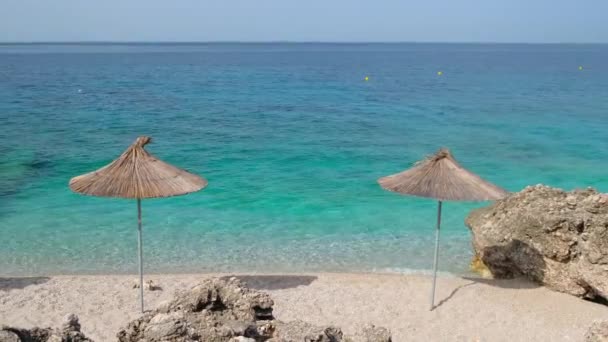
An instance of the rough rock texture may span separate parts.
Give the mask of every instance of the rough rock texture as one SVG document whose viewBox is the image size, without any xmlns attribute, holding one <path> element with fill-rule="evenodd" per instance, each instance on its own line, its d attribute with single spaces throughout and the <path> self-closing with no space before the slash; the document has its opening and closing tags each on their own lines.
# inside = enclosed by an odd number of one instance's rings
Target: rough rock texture
<svg viewBox="0 0 608 342">
<path fill-rule="evenodd" d="M 216 342 L 229 341 L 234 337 L 241 336 L 254 338 L 261 337 L 270 337 L 267 324 L 272 318 L 272 310 L 273 302 L 267 294 L 251 290 L 243 286 L 240 282 L 233 278 L 227 281 L 216 279 L 208 279 L 189 290 L 177 295 L 173 301 L 164 304 L 154 311 L 146 313 L 140 318 L 132 322 L 117 335 L 119 341 L 201 341 Z"/>
<path fill-rule="evenodd" d="M 608 320 L 603 322 L 594 322 L 588 331 L 585 336 L 585 342 L 608 342 Z"/>
<path fill-rule="evenodd" d="M 604 301 L 608 299 L 608 195 L 598 193 L 595 189 L 579 190 L 569 192 L 541 185 L 529 187 L 487 207 L 475 210 L 466 218 L 466 224 L 473 232 L 473 245 L 477 258 L 473 264 L 477 270 L 484 269 L 480 265 L 480 260 L 493 277 L 502 278 L 523 275 L 552 289 L 577 296 Z"/>
<path fill-rule="evenodd" d="M 162 289 L 162 288 L 154 283 L 152 280 L 148 280 L 144 282 L 144 290 L 153 291 L 163 290 Z M 139 280 L 134 280 L 133 283 L 133 288 L 138 288 L 140 287 Z"/>
<path fill-rule="evenodd" d="M 66 317 L 66 321 L 60 329 L 42 328 L 22 329 L 10 327 L 2 327 L 0 330 L 0 342 L 93 342 L 80 332 L 80 325 L 77 316 L 72 314 L 67 316 Z"/>
<path fill-rule="evenodd" d="M 119 342 L 158 342 L 162 341 L 179 342 L 194 341 L 217 342 L 257 342 L 261 341 L 276 342 L 338 342 L 342 341 L 373 342 L 391 342 L 389 330 L 372 326 L 364 327 L 363 332 L 352 339 L 344 338 L 342 331 L 334 327 L 317 327 L 300 321 L 286 323 L 275 320 L 272 313 L 273 302 L 268 294 L 250 289 L 237 279 L 233 278 L 228 280 L 220 279 L 207 279 L 188 291 L 180 293 L 170 302 L 165 303 L 155 310 L 144 314 L 141 318 L 131 322 L 117 334 Z"/>
<path fill-rule="evenodd" d="M 300 321 L 295 321 L 289 323 L 277 322 L 275 332 L 272 339 L 268 342 L 294 342 L 298 341 L 315 342 L 326 342 L 343 341 L 344 337 L 342 331 L 338 328 L 330 326 L 331 327 L 319 327 Z"/>
<path fill-rule="evenodd" d="M 353 342 L 357 341 L 362 342 L 392 342 L 391 334 L 389 330 L 383 327 L 377 327 L 373 325 L 369 324 L 364 326 L 363 326 L 360 332 L 358 332 L 353 340 Z"/>
<path fill-rule="evenodd" d="M 4 330 L 0 330 L 0 342 L 21 342 L 21 340 L 17 334 L 11 331 Z"/>
</svg>

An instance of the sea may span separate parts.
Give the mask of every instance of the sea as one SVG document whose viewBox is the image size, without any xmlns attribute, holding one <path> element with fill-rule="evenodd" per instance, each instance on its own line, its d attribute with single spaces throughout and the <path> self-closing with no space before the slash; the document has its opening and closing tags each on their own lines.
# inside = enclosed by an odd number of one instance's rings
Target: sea
<svg viewBox="0 0 608 342">
<path fill-rule="evenodd" d="M 160 159 L 207 178 L 209 186 L 200 192 L 178 197 L 142 200 L 145 273 L 237 272 L 261 273 L 324 272 L 371 272 L 426 273 L 432 268 L 437 204 L 434 200 L 403 196 L 380 189 L 377 178 L 402 171 L 442 147 L 449 148 L 461 165 L 513 193 L 538 182 L 567 190 L 590 187 L 608 192 L 608 45 L 567 44 L 295 43 L 57 43 L 49 44 L 0 44 L 0 276 L 137 273 L 137 208 L 135 200 L 87 197 L 69 191 L 69 178 L 97 169 L 112 161 L 141 134 L 154 138 L 146 148 Z M 443 206 L 439 269 L 444 274 L 466 274 L 472 255 L 471 234 L 464 221 L 470 211 L 491 203 L 446 202 Z"/>
</svg>

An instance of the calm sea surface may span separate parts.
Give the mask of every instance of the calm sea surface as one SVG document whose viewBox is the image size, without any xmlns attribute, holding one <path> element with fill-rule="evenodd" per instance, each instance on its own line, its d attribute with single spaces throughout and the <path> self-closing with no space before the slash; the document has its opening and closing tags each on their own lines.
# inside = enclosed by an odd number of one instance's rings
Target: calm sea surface
<svg viewBox="0 0 608 342">
<path fill-rule="evenodd" d="M 464 166 L 509 190 L 515 192 L 530 184 L 543 183 L 567 189 L 591 186 L 608 192 L 608 45 L 365 44 L 221 44 L 57 45 L 0 45 L 0 275 L 136 272 L 136 202 L 131 200 L 86 197 L 71 193 L 67 186 L 70 177 L 99 168 L 118 156 L 139 135 L 151 135 L 155 141 L 147 148 L 158 157 L 206 177 L 210 186 L 202 192 L 180 197 L 143 201 L 146 270 L 152 272 L 244 271 L 249 272 L 332 271 L 425 271 L 432 265 L 436 203 L 430 200 L 404 197 L 380 190 L 375 179 L 401 170 L 440 147 L 449 147 Z M 446 272 L 465 273 L 471 254 L 469 230 L 462 223 L 470 209 L 486 204 L 446 203 L 439 269 Z"/>
</svg>

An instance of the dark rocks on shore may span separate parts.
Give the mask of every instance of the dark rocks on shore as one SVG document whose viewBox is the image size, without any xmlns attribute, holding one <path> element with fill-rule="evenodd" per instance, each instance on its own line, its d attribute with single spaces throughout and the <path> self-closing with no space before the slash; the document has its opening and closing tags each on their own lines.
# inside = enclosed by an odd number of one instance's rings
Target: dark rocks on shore
<svg viewBox="0 0 608 342">
<path fill-rule="evenodd" d="M 299 321 L 286 323 L 276 320 L 272 313 L 274 303 L 268 294 L 247 288 L 244 284 L 235 278 L 227 279 L 207 279 L 188 291 L 177 294 L 173 300 L 131 322 L 117 334 L 119 342 L 155 342 L 165 341 L 178 342 L 195 341 L 218 342 L 338 342 L 342 341 L 363 342 L 391 342 L 389 330 L 372 326 L 365 326 L 360 333 L 351 338 L 345 337 L 340 329 L 332 326 L 318 327 Z"/>
<path fill-rule="evenodd" d="M 19 329 L 21 328 L 7 327 L 3 326 L 0 330 L 0 342 L 92 342 L 92 340 L 86 337 L 80 330 L 80 324 L 77 316 L 72 314 L 67 316 L 66 317 L 66 321 L 60 329 L 45 328 Z"/>
<path fill-rule="evenodd" d="M 598 193 L 595 189 L 579 190 L 569 192 L 537 184 L 496 202 L 487 207 L 475 210 L 467 216 L 466 223 L 473 233 L 473 246 L 476 253 L 475 268 L 487 271 L 492 277 L 501 278 L 517 276 L 524 276 L 549 288 L 577 296 L 604 302 L 608 300 L 608 195 Z"/>
</svg>

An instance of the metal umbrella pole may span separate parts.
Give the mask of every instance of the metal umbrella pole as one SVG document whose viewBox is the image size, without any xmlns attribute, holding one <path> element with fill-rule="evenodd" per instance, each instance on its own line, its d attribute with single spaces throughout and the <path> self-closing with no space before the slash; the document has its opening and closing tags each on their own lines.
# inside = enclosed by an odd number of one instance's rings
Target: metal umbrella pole
<svg viewBox="0 0 608 342">
<path fill-rule="evenodd" d="M 436 232 L 435 249 L 434 254 L 433 275 L 432 290 L 431 295 L 430 306 L 430 310 L 434 310 L 434 300 L 436 284 L 437 269 L 438 263 L 439 241 L 440 233 L 441 217 L 442 205 L 442 201 L 438 201 L 438 206 L 437 221 Z"/>
<path fill-rule="evenodd" d="M 142 226 L 141 203 L 141 199 L 137 198 L 138 218 L 138 246 L 139 268 L 140 302 L 141 312 L 144 313 L 144 299 L 143 276 L 143 269 L 142 236 Z"/>
</svg>

